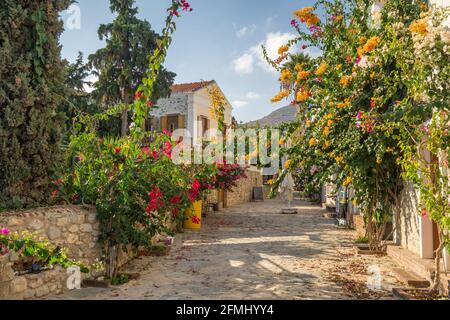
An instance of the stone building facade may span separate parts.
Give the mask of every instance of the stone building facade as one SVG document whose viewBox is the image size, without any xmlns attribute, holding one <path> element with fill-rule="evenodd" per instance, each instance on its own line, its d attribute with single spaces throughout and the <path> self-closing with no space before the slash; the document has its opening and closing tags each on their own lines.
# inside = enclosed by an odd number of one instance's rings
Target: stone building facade
<svg viewBox="0 0 450 320">
<path fill-rule="evenodd" d="M 214 87 L 224 94 L 215 81 L 203 81 L 192 83 L 178 84 L 171 86 L 171 97 L 158 100 L 155 108 L 151 112 L 151 130 L 160 131 L 167 130 L 172 132 L 178 129 L 186 129 L 190 134 L 194 144 L 202 140 L 201 139 L 208 130 L 218 129 L 218 121 L 212 117 L 210 111 L 211 102 L 208 93 L 208 89 Z M 225 125 L 230 128 L 232 124 L 232 107 L 224 95 L 226 101 L 225 110 Z"/>
</svg>

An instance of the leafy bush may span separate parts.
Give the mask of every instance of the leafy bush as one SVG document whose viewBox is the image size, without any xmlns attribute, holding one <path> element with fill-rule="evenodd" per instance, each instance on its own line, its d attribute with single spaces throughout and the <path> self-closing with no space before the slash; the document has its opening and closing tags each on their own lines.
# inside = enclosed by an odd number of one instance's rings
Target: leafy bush
<svg viewBox="0 0 450 320">
<path fill-rule="evenodd" d="M 55 265 L 59 265 L 65 269 L 77 265 L 84 274 L 90 271 L 86 266 L 79 262 L 69 259 L 64 248 L 56 247 L 51 244 L 47 241 L 38 241 L 34 239 L 33 235 L 28 232 L 18 233 L 12 234 L 6 227 L 0 230 L 0 256 L 8 253 L 12 251 L 19 255 L 21 260 L 17 271 L 38 272 L 46 268 L 50 268 Z"/>
</svg>

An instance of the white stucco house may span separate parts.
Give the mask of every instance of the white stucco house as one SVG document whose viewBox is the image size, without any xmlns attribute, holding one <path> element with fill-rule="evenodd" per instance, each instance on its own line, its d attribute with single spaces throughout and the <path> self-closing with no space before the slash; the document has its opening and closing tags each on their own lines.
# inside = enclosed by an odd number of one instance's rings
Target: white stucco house
<svg viewBox="0 0 450 320">
<path fill-rule="evenodd" d="M 223 95 L 223 92 L 215 81 L 211 81 L 205 81 L 189 83 L 176 84 L 171 87 L 171 97 L 158 100 L 156 107 L 151 112 L 152 119 L 151 124 L 151 130 L 161 131 L 166 130 L 172 132 L 178 129 L 186 129 L 190 132 L 194 144 L 200 141 L 202 136 L 210 129 L 218 129 L 218 121 L 212 117 L 209 109 L 211 105 L 209 95 L 207 90 L 216 86 Z M 227 129 L 232 126 L 232 106 L 224 95 L 226 103 L 225 108 L 225 123 Z"/>
</svg>

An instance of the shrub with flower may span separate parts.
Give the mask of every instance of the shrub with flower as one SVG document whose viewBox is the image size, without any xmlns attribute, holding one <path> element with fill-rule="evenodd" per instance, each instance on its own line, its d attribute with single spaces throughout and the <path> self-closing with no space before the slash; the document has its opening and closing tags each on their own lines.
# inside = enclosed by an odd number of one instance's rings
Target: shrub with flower
<svg viewBox="0 0 450 320">
<path fill-rule="evenodd" d="M 298 143 L 286 151 L 292 161 L 291 171 L 300 167 L 306 179 L 306 184 L 312 186 L 332 182 L 340 186 L 351 186 L 355 191 L 355 199 L 366 216 L 370 247 L 375 250 L 385 249 L 385 244 L 382 239 L 387 222 L 400 215 L 400 194 L 405 176 L 423 187 L 424 181 L 437 181 L 426 177 L 439 177 L 439 185 L 428 186 L 423 194 L 427 209 L 441 228 L 441 243 L 450 247 L 445 231 L 449 228 L 448 193 L 448 181 L 445 160 L 448 154 L 448 91 L 449 32 L 443 25 L 449 9 L 426 8 L 421 1 L 392 0 L 383 2 L 382 11 L 369 15 L 374 1 L 366 0 L 351 1 L 339 0 L 333 2 L 318 0 L 315 6 L 300 10 L 295 13 L 307 27 L 315 26 L 308 33 L 295 26 L 299 36 L 295 43 L 305 43 L 309 47 L 315 47 L 323 53 L 317 58 L 310 58 L 298 69 L 288 60 L 281 68 L 290 70 L 294 77 L 301 77 L 301 82 L 291 86 L 281 99 L 295 93 L 300 114 L 297 122 L 291 125 L 288 133 L 299 135 Z M 418 144 L 425 137 L 429 142 L 427 146 L 440 159 L 438 165 L 420 165 L 421 161 L 415 152 Z M 312 16 L 320 6 L 331 19 L 321 20 Z M 432 125 L 425 130 L 418 130 L 427 119 L 431 119 Z M 274 185 L 275 191 L 288 170 L 284 171 Z M 420 168 L 429 173 L 424 175 L 418 173 Z M 311 76 L 304 78 L 305 72 L 309 72 Z M 319 82 L 312 75 L 322 77 Z M 322 31 L 318 37 L 317 27 Z M 436 197 L 437 190 L 443 193 Z"/>
<path fill-rule="evenodd" d="M 54 200 L 69 203 L 91 204 L 96 206 L 100 227 L 100 240 L 105 246 L 106 275 L 113 279 L 118 274 L 118 249 L 130 245 L 136 249 L 140 247 L 149 247 L 153 236 L 160 232 L 172 233 L 166 226 L 168 221 L 182 221 L 184 209 L 190 206 L 188 192 L 192 179 L 181 167 L 174 164 L 171 159 L 174 144 L 169 134 L 155 135 L 144 132 L 145 122 L 148 117 L 148 108 L 154 106 L 151 102 L 158 73 L 166 57 L 168 49 L 172 41 L 172 35 L 176 28 L 175 19 L 180 15 L 180 11 L 193 11 L 187 0 L 172 0 L 165 23 L 161 40 L 149 59 L 149 65 L 146 76 L 138 87 L 132 105 L 117 104 L 105 113 L 93 116 L 81 115 L 77 116 L 78 123 L 71 138 L 67 154 L 67 162 L 62 174 L 55 184 Z M 123 110 L 131 110 L 132 123 L 130 136 L 121 138 L 104 138 L 99 136 L 97 129 L 99 120 L 108 120 L 109 116 L 121 114 Z"/>
<path fill-rule="evenodd" d="M 246 168 L 241 166 L 237 164 L 229 164 L 224 161 L 224 162 L 216 164 L 218 171 L 214 184 L 216 189 L 222 189 L 226 191 L 232 191 L 235 186 L 236 188 L 238 180 L 247 178 L 246 172 Z"/>
</svg>

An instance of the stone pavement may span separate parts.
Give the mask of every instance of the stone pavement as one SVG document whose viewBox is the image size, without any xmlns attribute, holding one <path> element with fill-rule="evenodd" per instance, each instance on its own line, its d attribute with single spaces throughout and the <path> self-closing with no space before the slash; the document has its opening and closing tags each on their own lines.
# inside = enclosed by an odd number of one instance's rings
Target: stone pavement
<svg viewBox="0 0 450 320">
<path fill-rule="evenodd" d="M 126 272 L 140 273 L 141 277 L 122 286 L 105 289 L 90 288 L 73 291 L 50 299 L 211 299 L 215 300 L 228 299 L 236 300 L 244 299 L 392 299 L 391 290 L 392 286 L 399 286 L 389 270 L 395 264 L 387 257 L 355 256 L 352 246 L 356 235 L 354 231 L 338 229 L 334 225 L 334 221 L 323 217 L 324 210 L 318 206 L 297 200 L 293 203 L 299 210 L 299 215 L 284 215 L 278 214 L 283 206 L 278 200 L 269 200 L 263 203 L 249 203 L 226 209 L 218 213 L 213 213 L 203 220 L 202 231 L 188 231 L 177 236 L 170 254 L 164 257 L 141 257 L 130 263 Z M 368 290 L 366 284 L 369 278 L 376 284 L 379 278 L 381 282 L 381 290 Z"/>
</svg>

